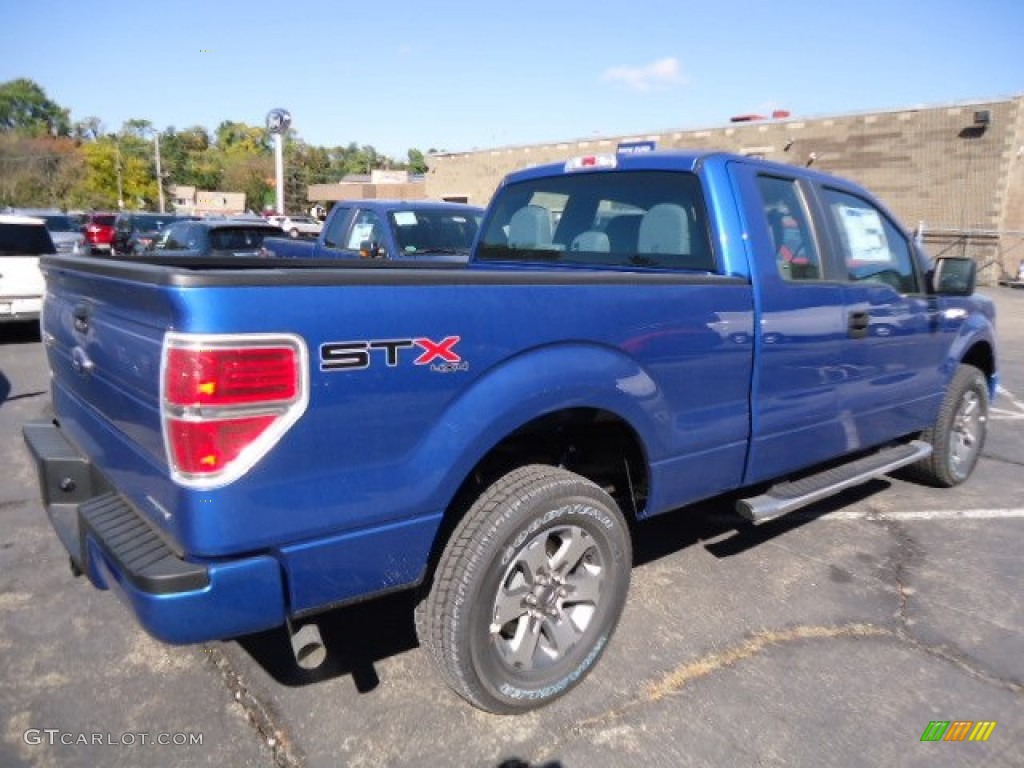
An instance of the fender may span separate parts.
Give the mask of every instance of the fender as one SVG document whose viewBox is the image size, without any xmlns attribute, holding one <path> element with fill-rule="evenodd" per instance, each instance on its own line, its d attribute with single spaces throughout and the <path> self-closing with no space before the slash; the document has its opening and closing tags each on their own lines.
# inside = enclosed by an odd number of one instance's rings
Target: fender
<svg viewBox="0 0 1024 768">
<path fill-rule="evenodd" d="M 424 506 L 429 509 L 446 509 L 462 482 L 477 463 L 505 437 L 531 421 L 556 411 L 573 408 L 594 408 L 611 412 L 626 421 L 638 436 L 650 462 L 669 454 L 671 419 L 660 385 L 633 359 L 616 348 L 590 343 L 562 343 L 532 349 L 504 361 L 463 391 L 442 414 L 406 465 L 422 470 L 426 488 L 433 489 Z"/>
<path fill-rule="evenodd" d="M 956 336 L 950 345 L 949 350 L 944 366 L 945 386 L 949 383 L 958 365 L 966 361 L 980 366 L 988 381 L 990 400 L 995 399 L 998 388 L 998 364 L 995 339 L 994 318 L 987 315 L 984 311 L 984 304 L 967 299 L 945 299 L 939 307 L 940 322 L 957 328 Z"/>
</svg>

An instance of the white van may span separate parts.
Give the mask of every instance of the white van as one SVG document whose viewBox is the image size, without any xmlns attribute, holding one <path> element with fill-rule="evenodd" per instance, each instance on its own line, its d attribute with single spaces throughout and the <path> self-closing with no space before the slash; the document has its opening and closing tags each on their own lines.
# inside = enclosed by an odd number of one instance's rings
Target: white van
<svg viewBox="0 0 1024 768">
<path fill-rule="evenodd" d="M 0 322 L 5 322 L 38 319 L 42 308 L 42 299 L 45 288 L 42 274 L 39 268 L 39 255 L 55 253 L 55 247 L 43 219 L 25 216 L 0 214 Z"/>
</svg>

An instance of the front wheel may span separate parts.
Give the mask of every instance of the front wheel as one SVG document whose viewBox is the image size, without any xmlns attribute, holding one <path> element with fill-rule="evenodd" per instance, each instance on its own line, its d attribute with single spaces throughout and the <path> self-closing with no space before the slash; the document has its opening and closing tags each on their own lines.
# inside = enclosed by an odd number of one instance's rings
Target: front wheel
<svg viewBox="0 0 1024 768">
<path fill-rule="evenodd" d="M 907 474 L 914 479 L 938 487 L 952 487 L 965 481 L 971 474 L 980 456 L 986 439 L 989 401 L 987 383 L 983 373 L 973 366 L 961 365 L 955 372 L 943 401 L 936 423 L 920 436 L 934 448 L 931 456 L 907 468 Z"/>
<path fill-rule="evenodd" d="M 593 667 L 607 645 L 622 612 L 630 580 L 631 548 L 627 525 L 616 503 L 594 483 L 563 469 L 535 465 L 519 468 L 496 481 L 474 504 L 456 528 L 438 564 L 431 588 L 418 609 L 417 626 L 421 644 L 429 651 L 443 678 L 454 690 L 478 708 L 497 713 L 520 713 L 539 707 L 572 690 Z"/>
</svg>

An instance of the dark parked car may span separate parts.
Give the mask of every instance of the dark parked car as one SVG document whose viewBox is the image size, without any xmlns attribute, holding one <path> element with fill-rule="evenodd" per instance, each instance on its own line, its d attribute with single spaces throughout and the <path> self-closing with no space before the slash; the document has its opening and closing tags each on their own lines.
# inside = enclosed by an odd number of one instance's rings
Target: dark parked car
<svg viewBox="0 0 1024 768">
<path fill-rule="evenodd" d="M 111 251 L 113 255 L 137 255 L 151 250 L 164 227 L 179 220 L 174 214 L 161 214 L 138 212 L 123 212 L 116 215 L 114 236 L 111 242 Z"/>
<path fill-rule="evenodd" d="M 265 237 L 281 235 L 280 227 L 259 221 L 247 220 L 191 220 L 177 221 L 164 229 L 155 244 L 154 252 L 176 256 L 203 256 L 218 255 L 257 256 Z"/>
</svg>

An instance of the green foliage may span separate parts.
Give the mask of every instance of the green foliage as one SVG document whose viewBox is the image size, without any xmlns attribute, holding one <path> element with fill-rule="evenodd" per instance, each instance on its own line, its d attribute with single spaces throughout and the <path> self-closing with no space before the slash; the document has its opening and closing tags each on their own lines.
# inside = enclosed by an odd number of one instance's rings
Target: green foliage
<svg viewBox="0 0 1024 768">
<path fill-rule="evenodd" d="M 33 136 L 69 136 L 71 127 L 68 110 L 62 108 L 47 97 L 43 89 L 31 80 L 22 78 L 0 84 L 0 131 L 16 131 Z"/>
<path fill-rule="evenodd" d="M 82 158 L 74 141 L 66 138 L 42 137 L 0 132 L 0 205 L 45 207 L 66 205 L 72 189 L 81 177 Z"/>
<path fill-rule="evenodd" d="M 410 148 L 407 153 L 408 159 L 408 169 L 411 173 L 424 174 L 427 172 L 428 168 L 424 155 L 421 151 L 414 148 Z"/>
<path fill-rule="evenodd" d="M 99 117 L 87 117 L 72 124 L 68 111 L 49 99 L 41 87 L 26 78 L 0 84 L 0 205 L 26 206 L 47 205 L 76 208 L 116 209 L 120 197 L 125 208 L 155 208 L 158 197 L 155 156 L 156 130 L 149 119 L 128 119 L 116 133 L 109 133 Z M 225 119 L 212 132 L 200 125 L 178 131 L 172 126 L 159 133 L 161 167 L 165 190 L 179 184 L 200 189 L 244 192 L 250 208 L 257 210 L 274 197 L 273 139 L 263 126 Z M 351 174 L 364 175 L 381 168 L 407 168 L 415 174 L 427 171 L 423 153 L 416 149 L 408 149 L 408 162 L 396 162 L 369 145 L 322 147 L 307 145 L 292 128 L 284 135 L 286 200 L 291 211 L 305 210 L 308 185 L 336 182 Z"/>
</svg>

